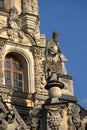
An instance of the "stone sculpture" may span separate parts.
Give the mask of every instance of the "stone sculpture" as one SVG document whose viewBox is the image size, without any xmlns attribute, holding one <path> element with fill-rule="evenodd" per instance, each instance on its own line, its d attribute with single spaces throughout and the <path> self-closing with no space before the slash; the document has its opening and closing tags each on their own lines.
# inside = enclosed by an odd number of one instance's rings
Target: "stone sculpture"
<svg viewBox="0 0 87 130">
<path fill-rule="evenodd" d="M 46 79 L 49 80 L 47 79 L 53 80 L 57 80 L 58 75 L 61 74 L 66 74 L 67 73 L 65 67 L 64 62 L 67 61 L 67 60 L 63 54 L 62 53 L 58 43 L 58 32 L 56 31 L 54 31 L 51 39 L 47 41 L 45 54 L 46 56 L 46 64 L 45 68 L 46 74 Z"/>
<path fill-rule="evenodd" d="M 27 13 L 31 12 L 35 14 L 38 14 L 38 11 L 37 0 L 23 0 L 23 13 Z"/>
<path fill-rule="evenodd" d="M 13 7 L 9 10 L 9 14 L 8 23 L 10 28 L 15 29 L 17 30 L 18 28 L 17 21 L 18 23 L 18 10 L 14 7 Z"/>
</svg>

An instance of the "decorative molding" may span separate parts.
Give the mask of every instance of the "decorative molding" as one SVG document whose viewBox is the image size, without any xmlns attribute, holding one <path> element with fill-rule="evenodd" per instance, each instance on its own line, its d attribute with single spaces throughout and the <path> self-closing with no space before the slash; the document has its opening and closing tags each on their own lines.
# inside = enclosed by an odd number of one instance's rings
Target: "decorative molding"
<svg viewBox="0 0 87 130">
<path fill-rule="evenodd" d="M 9 123 L 13 123 L 13 122 L 15 119 L 15 114 L 13 109 L 9 110 L 5 103 L 2 101 L 2 97 L 0 95 L 0 129 L 1 129 L 5 130 L 8 126 Z"/>
<path fill-rule="evenodd" d="M 38 14 L 38 1 L 36 0 L 23 0 L 23 13 L 27 13 L 32 12 L 30 13 Z"/>
<path fill-rule="evenodd" d="M 2 29 L 2 28 L 7 26 L 6 21 L 4 19 L 0 18 L 0 29 Z"/>
<path fill-rule="evenodd" d="M 11 105 L 11 104 L 7 106 L 8 105 L 4 103 L 2 98 L 0 95 L 0 129 L 3 130 L 30 130 L 23 120 L 18 113 L 14 106 Z"/>
<path fill-rule="evenodd" d="M 8 27 L 9 27 L 7 30 L 7 35 L 9 39 L 7 40 L 10 41 L 21 44 L 27 44 L 28 45 L 29 44 L 29 40 L 25 35 L 25 34 L 22 30 L 22 24 L 21 19 L 20 19 L 18 14 L 18 10 L 13 6 L 9 11 L 8 23 Z"/>
<path fill-rule="evenodd" d="M 9 29 L 7 31 L 8 39 L 9 37 L 8 41 L 11 42 L 23 45 L 26 45 L 31 46 L 31 44 L 28 38 L 23 31 L 19 30 Z"/>
<path fill-rule="evenodd" d="M 49 128 L 47 129 L 51 128 L 53 130 L 59 130 L 60 126 L 62 125 L 63 117 L 64 116 L 63 113 L 63 109 L 60 107 L 57 108 L 59 109 L 51 111 L 50 108 L 47 112 L 47 124 Z"/>
<path fill-rule="evenodd" d="M 44 87 L 46 83 L 44 69 L 44 63 L 45 53 L 45 49 L 42 47 L 32 46 L 31 50 L 34 57 L 35 63 L 35 83 L 36 93 L 46 93 L 46 89 L 45 91 Z"/>
<path fill-rule="evenodd" d="M 6 40 L 0 38 L 0 48 L 1 48 L 5 45 L 6 41 Z"/>
<path fill-rule="evenodd" d="M 16 8 L 13 6 L 9 11 L 8 23 L 8 27 L 13 28 L 11 29 L 17 30 L 21 27 L 19 26 L 18 25 L 18 21 L 19 23 L 18 19 L 19 21 L 18 17 L 19 19 L 18 12 L 17 8 Z"/>
</svg>

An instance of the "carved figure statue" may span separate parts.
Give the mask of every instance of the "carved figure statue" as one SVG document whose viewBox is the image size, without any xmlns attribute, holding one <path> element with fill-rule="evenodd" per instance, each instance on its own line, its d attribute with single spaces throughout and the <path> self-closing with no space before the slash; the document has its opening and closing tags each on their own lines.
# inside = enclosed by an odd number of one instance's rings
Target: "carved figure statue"
<svg viewBox="0 0 87 130">
<path fill-rule="evenodd" d="M 58 32 L 56 31 L 54 31 L 51 39 L 47 41 L 45 54 L 46 56 L 46 64 L 45 68 L 46 72 L 46 79 L 50 79 L 49 78 L 52 80 L 55 80 L 57 75 L 60 74 L 66 74 L 67 73 L 65 67 L 64 62 L 67 61 L 67 60 L 63 54 L 62 53 L 58 43 Z"/>
<path fill-rule="evenodd" d="M 9 28 L 10 27 L 13 29 L 18 29 L 17 21 L 18 23 L 17 19 L 18 21 L 18 10 L 14 7 L 12 7 L 9 11 L 10 15 L 9 13 L 9 20 L 8 18 L 9 22 L 8 20 L 9 24 Z"/>
</svg>

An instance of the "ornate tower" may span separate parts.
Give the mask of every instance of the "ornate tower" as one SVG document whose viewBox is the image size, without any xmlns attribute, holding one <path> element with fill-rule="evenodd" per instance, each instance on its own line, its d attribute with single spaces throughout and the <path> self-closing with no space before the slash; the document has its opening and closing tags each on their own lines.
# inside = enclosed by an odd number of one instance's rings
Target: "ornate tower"
<svg viewBox="0 0 87 130">
<path fill-rule="evenodd" d="M 40 32 L 40 24 L 38 10 L 38 1 L 36 0 L 4 0 L 0 1 L 0 94 L 2 98 L 1 98 L 7 105 L 9 109 L 11 109 L 13 104 L 18 112 L 21 116 L 22 118 L 26 119 L 27 115 L 29 112 L 35 105 L 44 101 L 46 97 L 46 96 L 43 95 L 48 92 L 44 89 L 45 81 L 44 67 L 43 63 L 45 56 L 45 46 L 46 42 L 45 35 L 41 35 Z M 41 98 L 41 94 L 43 93 L 42 100 Z"/>
</svg>

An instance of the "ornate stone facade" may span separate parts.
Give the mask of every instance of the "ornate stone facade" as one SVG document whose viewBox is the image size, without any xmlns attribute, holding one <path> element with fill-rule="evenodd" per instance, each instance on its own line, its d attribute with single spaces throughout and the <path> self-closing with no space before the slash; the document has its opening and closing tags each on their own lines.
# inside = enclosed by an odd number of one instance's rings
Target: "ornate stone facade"
<svg viewBox="0 0 87 130">
<path fill-rule="evenodd" d="M 3 59 L 4 61 L 3 57 L 5 45 L 5 40 L 4 39 L 0 39 L 0 84 L 4 83 L 3 82 L 4 75 L 3 68 Z"/>
<path fill-rule="evenodd" d="M 36 0 L 23 0 L 23 13 L 30 13 L 31 12 L 35 14 L 38 14 L 38 1 Z"/>
<path fill-rule="evenodd" d="M 0 97 L 0 129 L 3 130 L 20 130 L 24 129 L 25 130 L 29 130 L 28 126 L 26 125 L 17 112 L 15 108 L 16 107 L 10 106 L 12 105 L 8 106 L 6 105 L 4 101 L 3 103 L 3 100 L 1 96 Z"/>
<path fill-rule="evenodd" d="M 40 22 L 38 10 L 39 9 L 38 4 L 38 0 L 6 0 L 7 5 L 6 9 L 0 9 L 0 130 L 64 130 L 87 130 L 87 111 L 77 104 L 77 100 L 73 92 L 73 84 L 72 77 L 68 75 L 64 64 L 67 60 L 61 50 L 58 43 L 58 32 L 53 32 L 52 38 L 46 43 L 45 35 L 40 33 Z M 22 88 L 18 85 L 21 80 L 22 82 Z M 17 63 L 17 69 L 14 69 L 14 64 Z M 17 79 L 14 76 L 15 73 L 18 74 Z M 6 83 L 7 79 L 11 84 L 9 85 Z M 6 74 L 9 70 L 11 76 Z M 17 81 L 17 85 L 15 90 L 15 81 Z M 18 66 L 21 65 L 21 68 Z M 22 79 L 21 76 L 19 76 L 22 75 Z"/>
<path fill-rule="evenodd" d="M 45 53 L 45 48 L 41 47 L 34 46 L 33 48 L 32 46 L 32 51 L 35 61 L 35 78 L 36 76 L 35 80 L 35 84 L 36 92 L 39 93 L 44 93 L 47 91 L 44 89 L 45 83 L 46 85 L 45 74 L 44 67 Z"/>
</svg>

